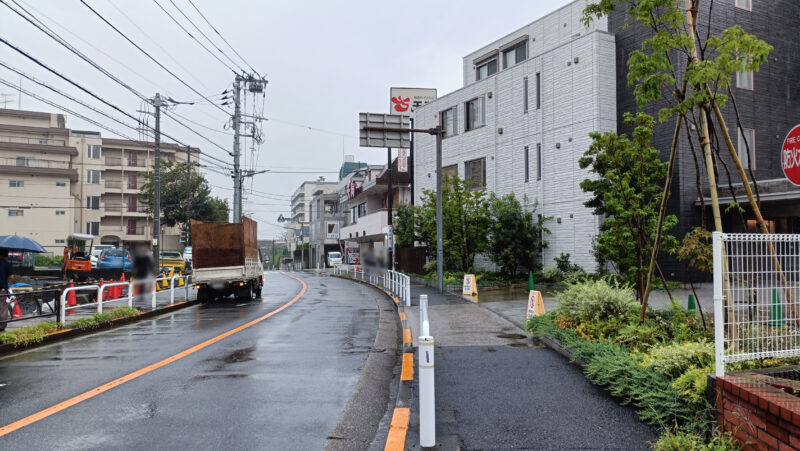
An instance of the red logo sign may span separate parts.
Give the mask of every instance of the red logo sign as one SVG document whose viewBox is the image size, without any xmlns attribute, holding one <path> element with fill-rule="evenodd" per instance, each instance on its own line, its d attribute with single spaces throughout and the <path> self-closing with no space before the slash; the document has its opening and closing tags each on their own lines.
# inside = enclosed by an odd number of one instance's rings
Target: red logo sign
<svg viewBox="0 0 800 451">
<path fill-rule="evenodd" d="M 785 175 L 789 181 L 796 185 L 800 186 L 800 124 L 791 130 L 787 136 L 784 142 L 781 154 L 782 167 Z"/>
<path fill-rule="evenodd" d="M 410 98 L 406 97 L 405 99 L 399 96 L 395 96 L 397 97 L 392 97 L 393 109 L 398 112 L 404 112 L 408 111 Z"/>
</svg>

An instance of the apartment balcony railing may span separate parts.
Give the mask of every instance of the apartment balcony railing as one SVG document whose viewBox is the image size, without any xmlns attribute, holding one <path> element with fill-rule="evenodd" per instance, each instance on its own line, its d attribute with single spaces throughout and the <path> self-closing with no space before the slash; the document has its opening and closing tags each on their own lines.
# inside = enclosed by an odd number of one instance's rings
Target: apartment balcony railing
<svg viewBox="0 0 800 451">
<path fill-rule="evenodd" d="M 128 158 L 126 164 L 127 162 L 126 166 L 131 167 L 139 167 L 137 168 L 145 167 L 145 158 L 135 158 L 137 159 Z"/>
<path fill-rule="evenodd" d="M 136 236 L 140 236 L 145 235 L 145 227 L 141 226 L 139 227 L 124 227 L 124 231 L 125 231 L 127 235 Z"/>
<path fill-rule="evenodd" d="M 123 208 L 122 205 L 118 204 L 105 204 L 103 208 L 104 208 L 105 212 L 118 213 L 122 212 Z"/>
<path fill-rule="evenodd" d="M 64 169 L 70 169 L 68 161 L 46 160 L 24 157 L 18 157 L 16 158 L 0 158 L 0 165 L 11 166 L 37 168 Z"/>
<path fill-rule="evenodd" d="M 105 180 L 104 183 L 105 187 L 111 189 L 120 189 L 122 186 L 122 181 L 120 180 Z"/>
<path fill-rule="evenodd" d="M 132 213 L 147 213 L 147 207 L 144 205 L 127 205 L 126 210 L 127 212 Z"/>
<path fill-rule="evenodd" d="M 66 146 L 66 141 L 62 139 L 51 139 L 33 138 L 10 136 L 4 135 L 0 135 L 0 142 L 27 144 L 51 145 L 58 146 Z"/>
<path fill-rule="evenodd" d="M 106 166 L 117 167 L 121 167 L 122 165 L 122 159 L 118 157 L 105 157 L 104 161 Z"/>
</svg>

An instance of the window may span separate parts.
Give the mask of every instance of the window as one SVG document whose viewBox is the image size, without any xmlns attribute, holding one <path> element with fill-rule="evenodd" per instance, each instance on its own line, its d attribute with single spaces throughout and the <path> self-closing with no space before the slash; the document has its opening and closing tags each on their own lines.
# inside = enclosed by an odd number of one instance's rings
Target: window
<svg viewBox="0 0 800 451">
<path fill-rule="evenodd" d="M 46 145 L 48 144 L 48 140 L 46 139 L 39 139 L 38 142 L 38 144 L 42 145 Z"/>
<path fill-rule="evenodd" d="M 136 174 L 128 174 L 128 189 L 137 189 L 138 187 L 138 178 Z"/>
<path fill-rule="evenodd" d="M 35 164 L 36 160 L 34 157 L 23 157 L 20 156 L 16 157 L 16 166 L 33 167 L 35 167 L 36 163 Z"/>
<path fill-rule="evenodd" d="M 527 40 L 503 52 L 503 67 L 508 68 L 513 66 L 527 59 Z"/>
<path fill-rule="evenodd" d="M 472 130 L 485 125 L 485 97 L 482 96 L 469 101 L 465 105 L 466 117 L 465 130 Z"/>
<path fill-rule="evenodd" d="M 87 150 L 88 158 L 93 159 L 100 159 L 101 157 L 101 146 L 99 145 L 88 145 L 88 146 Z"/>
<path fill-rule="evenodd" d="M 351 210 L 351 224 L 355 224 L 357 221 L 357 207 L 352 207 Z"/>
<path fill-rule="evenodd" d="M 9 187 L 12 188 L 20 188 L 24 187 L 24 181 L 22 180 L 9 180 Z"/>
<path fill-rule="evenodd" d="M 529 86 L 528 77 L 524 77 L 523 82 L 523 112 L 526 113 L 528 112 L 529 104 Z"/>
<path fill-rule="evenodd" d="M 456 127 L 457 122 L 456 113 L 456 106 L 447 110 L 441 112 L 441 127 L 445 132 L 444 137 L 450 137 L 456 135 L 457 132 Z"/>
<path fill-rule="evenodd" d="M 99 210 L 100 206 L 100 196 L 87 196 L 86 208 L 92 210 Z"/>
<path fill-rule="evenodd" d="M 65 216 L 66 212 L 65 210 L 56 210 L 55 213 L 56 216 Z"/>
<path fill-rule="evenodd" d="M 66 182 L 56 182 L 56 186 L 59 187 L 66 187 Z"/>
<path fill-rule="evenodd" d="M 99 235 L 99 229 L 100 223 L 98 222 L 86 222 L 86 231 L 85 233 L 92 235 Z"/>
<path fill-rule="evenodd" d="M 540 73 L 536 73 L 536 110 L 541 109 L 541 75 Z"/>
<path fill-rule="evenodd" d="M 66 240 L 62 239 L 55 239 L 54 241 L 56 245 L 61 244 L 65 244 L 66 242 Z"/>
<path fill-rule="evenodd" d="M 744 9 L 750 11 L 752 10 L 752 0 L 735 0 L 735 6 L 738 8 Z"/>
<path fill-rule="evenodd" d="M 362 217 L 366 215 L 367 213 L 367 206 L 366 202 L 359 204 L 357 208 L 357 215 L 358 217 Z"/>
<path fill-rule="evenodd" d="M 492 75 L 497 72 L 497 58 L 485 62 L 476 67 L 476 80 L 480 80 Z"/>
<path fill-rule="evenodd" d="M 537 153 L 536 158 L 537 160 L 536 164 L 537 168 L 537 180 L 541 180 L 542 178 L 542 162 L 541 147 L 541 143 L 537 143 Z"/>
<path fill-rule="evenodd" d="M 755 130 L 747 128 L 739 128 L 737 152 L 743 168 L 748 169 L 756 169 L 756 163 Z M 749 149 L 749 155 L 748 152 L 748 147 Z"/>
<path fill-rule="evenodd" d="M 449 166 L 443 166 L 442 169 L 442 174 L 443 178 L 448 175 L 458 176 L 458 169 L 457 165 L 451 165 Z"/>
<path fill-rule="evenodd" d="M 737 87 L 743 89 L 754 90 L 754 75 L 752 71 L 746 71 L 744 72 L 737 72 L 736 81 Z"/>
<path fill-rule="evenodd" d="M 91 184 L 100 184 L 101 178 L 101 171 L 97 170 L 87 170 L 87 174 L 86 183 Z"/>
<path fill-rule="evenodd" d="M 528 146 L 524 146 L 524 173 L 525 175 L 524 180 L 526 183 L 529 182 L 529 150 Z"/>
<path fill-rule="evenodd" d="M 12 210 L 8 210 L 8 216 L 11 217 L 17 217 L 24 216 L 24 210 L 19 210 L 16 209 Z"/>
<path fill-rule="evenodd" d="M 473 190 L 482 188 L 486 186 L 485 158 L 483 158 L 465 162 L 465 179 L 467 182 L 469 189 Z"/>
</svg>

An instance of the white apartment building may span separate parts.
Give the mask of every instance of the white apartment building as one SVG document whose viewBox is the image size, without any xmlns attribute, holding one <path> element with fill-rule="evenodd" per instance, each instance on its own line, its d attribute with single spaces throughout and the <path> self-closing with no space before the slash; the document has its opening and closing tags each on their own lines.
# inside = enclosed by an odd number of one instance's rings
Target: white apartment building
<svg viewBox="0 0 800 451">
<path fill-rule="evenodd" d="M 463 57 L 463 87 L 418 108 L 415 114 L 415 128 L 430 128 L 441 124 L 447 133 L 443 141 L 443 173 L 456 173 L 474 185 L 500 195 L 514 193 L 521 202 L 527 197 L 529 206 L 538 201 L 536 213 L 554 218 L 546 226 L 553 232 L 546 238 L 550 243 L 543 255 L 543 265 L 553 265 L 553 258 L 569 252 L 572 261 L 590 270 L 597 266 L 591 249 L 599 227 L 599 219 L 583 204 L 590 197 L 578 186 L 590 173 L 579 168 L 577 163 L 591 144 L 590 131 L 617 131 L 615 36 L 608 32 L 606 19 L 595 21 L 587 26 L 580 22 L 587 0 L 578 0 Z M 415 138 L 415 199 L 419 202 L 423 189 L 435 190 L 435 136 L 419 134 Z"/>
<path fill-rule="evenodd" d="M 316 194 L 326 194 L 335 192 L 339 183 L 326 181 L 324 177 L 320 177 L 315 181 L 306 181 L 300 184 L 293 194 L 291 200 L 291 218 L 288 218 L 287 233 L 287 239 L 290 251 L 293 255 L 302 243 L 308 243 L 310 238 L 311 202 Z M 299 263 L 301 258 L 304 258 L 306 265 L 308 265 L 308 256 L 302 257 L 298 254 L 295 262 Z M 305 226 L 308 233 L 303 234 L 301 229 Z"/>
<path fill-rule="evenodd" d="M 155 161 L 153 147 L 139 142 L 104 138 L 98 132 L 69 130 L 62 114 L 0 109 L 0 234 L 16 234 L 32 238 L 54 255 L 60 255 L 69 235 L 76 232 L 96 235 L 95 244 L 107 244 L 130 248 L 139 244 L 151 244 L 153 236 L 153 217 L 146 213 L 138 198 L 145 173 L 152 170 Z M 167 160 L 186 159 L 186 149 L 170 143 L 162 143 L 162 158 Z M 178 229 L 164 227 L 162 231 L 162 248 L 178 250 Z M 191 161 L 197 161 L 200 149 L 191 148 Z"/>
</svg>

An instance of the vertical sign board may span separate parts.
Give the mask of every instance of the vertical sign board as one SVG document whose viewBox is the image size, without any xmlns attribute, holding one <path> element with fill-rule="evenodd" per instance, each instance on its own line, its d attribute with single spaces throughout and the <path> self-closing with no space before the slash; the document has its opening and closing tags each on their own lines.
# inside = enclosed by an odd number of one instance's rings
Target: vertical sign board
<svg viewBox="0 0 800 451">
<path fill-rule="evenodd" d="M 545 309 L 540 291 L 531 290 L 529 293 L 527 309 L 527 314 L 526 318 L 536 317 L 545 315 Z"/>
<path fill-rule="evenodd" d="M 425 88 L 412 88 L 390 87 L 390 112 L 393 114 L 402 114 L 409 115 L 415 112 L 416 108 L 437 99 L 437 90 Z"/>
<path fill-rule="evenodd" d="M 462 289 L 462 295 L 468 295 L 470 296 L 478 294 L 476 279 L 474 274 L 465 274 L 464 277 Z"/>
<path fill-rule="evenodd" d="M 781 152 L 781 160 L 783 172 L 788 180 L 796 186 L 800 186 L 800 125 L 796 125 L 789 133 L 785 139 Z"/>
<path fill-rule="evenodd" d="M 334 239 L 339 240 L 339 222 L 326 222 L 326 239 Z"/>
<path fill-rule="evenodd" d="M 347 248 L 347 264 L 356 265 L 360 264 L 360 250 L 357 248 Z"/>
<path fill-rule="evenodd" d="M 400 148 L 402 149 L 398 149 L 397 165 L 397 169 L 399 173 L 404 173 L 408 172 L 408 150 Z"/>
</svg>

